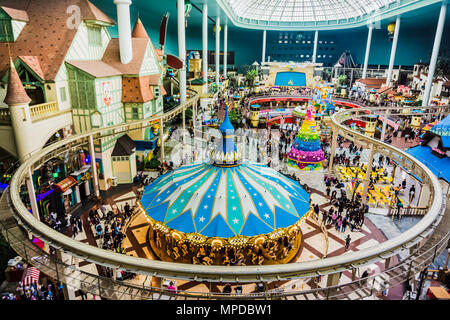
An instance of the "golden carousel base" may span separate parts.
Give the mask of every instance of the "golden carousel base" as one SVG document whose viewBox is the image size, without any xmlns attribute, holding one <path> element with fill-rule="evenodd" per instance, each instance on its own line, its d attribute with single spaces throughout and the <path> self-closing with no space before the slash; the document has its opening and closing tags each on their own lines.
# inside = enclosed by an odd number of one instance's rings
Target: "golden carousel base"
<svg viewBox="0 0 450 320">
<path fill-rule="evenodd" d="M 295 224 L 287 228 L 274 230 L 272 233 L 250 237 L 240 236 L 229 238 L 208 238 L 202 235 L 195 233 L 185 234 L 179 231 L 171 229 L 161 223 L 155 221 L 147 216 L 147 219 L 151 224 L 147 234 L 147 245 L 158 258 L 163 261 L 192 264 L 215 265 L 260 265 L 285 264 L 297 259 L 301 251 L 302 237 L 302 233 L 299 224 L 309 217 L 310 211 Z"/>
</svg>

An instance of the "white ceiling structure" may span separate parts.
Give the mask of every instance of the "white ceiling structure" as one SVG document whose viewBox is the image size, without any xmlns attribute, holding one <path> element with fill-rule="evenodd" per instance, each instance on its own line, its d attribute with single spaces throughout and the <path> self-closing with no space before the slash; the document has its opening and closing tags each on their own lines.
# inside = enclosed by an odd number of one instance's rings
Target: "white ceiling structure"
<svg viewBox="0 0 450 320">
<path fill-rule="evenodd" d="M 443 0 L 214 0 L 235 25 L 239 27 L 258 29 L 277 30 L 325 30 L 360 27 L 369 24 L 376 23 L 382 20 L 394 18 L 399 15 L 442 1 Z"/>
<path fill-rule="evenodd" d="M 236 15 L 243 18 L 264 20 L 269 21 L 285 21 L 290 22 L 313 21 L 315 22 L 333 20 L 344 18 L 351 18 L 371 13 L 391 3 L 396 2 L 396 0 L 222 0 L 234 11 Z"/>
</svg>

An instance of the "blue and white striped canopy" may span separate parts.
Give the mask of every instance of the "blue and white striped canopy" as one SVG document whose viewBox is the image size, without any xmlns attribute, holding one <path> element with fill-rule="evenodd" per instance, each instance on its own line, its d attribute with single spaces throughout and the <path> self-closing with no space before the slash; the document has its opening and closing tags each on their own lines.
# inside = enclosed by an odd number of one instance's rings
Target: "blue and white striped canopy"
<svg viewBox="0 0 450 320">
<path fill-rule="evenodd" d="M 306 214 L 309 209 L 309 194 L 296 182 L 266 166 L 250 162 L 246 162 L 239 166 L 229 168 L 215 166 L 205 162 L 199 162 L 181 167 L 159 178 L 145 188 L 141 203 L 149 216 L 153 219 L 163 223 L 170 228 L 186 233 L 196 232 L 208 237 L 217 237 L 226 238 L 239 235 L 250 236 L 269 233 L 276 229 L 291 226 Z"/>
</svg>

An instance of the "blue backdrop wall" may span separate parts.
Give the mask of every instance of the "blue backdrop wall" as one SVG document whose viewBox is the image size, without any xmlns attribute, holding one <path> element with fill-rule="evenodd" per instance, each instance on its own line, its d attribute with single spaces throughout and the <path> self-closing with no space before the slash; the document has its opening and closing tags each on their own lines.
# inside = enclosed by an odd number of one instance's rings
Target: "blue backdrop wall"
<svg viewBox="0 0 450 320">
<path fill-rule="evenodd" d="M 411 14 L 402 21 L 395 65 L 412 65 L 418 61 L 428 62 L 431 54 L 440 6 L 436 5 Z M 155 47 L 159 47 L 159 26 L 163 15 L 166 10 L 172 12 L 169 21 L 166 51 L 172 54 L 178 55 L 177 38 L 177 24 L 174 1 L 145 1 L 145 6 L 136 0 L 131 8 L 132 22 L 139 16 L 146 27 Z M 251 65 L 255 60 L 261 62 L 262 42 L 262 30 L 241 29 L 234 26 L 229 26 L 228 50 L 235 53 L 235 66 Z M 331 63 L 335 64 L 344 50 L 349 50 L 357 64 L 363 64 L 367 37 L 367 28 L 363 28 L 332 31 L 323 31 L 319 33 L 319 40 L 334 42 L 334 54 Z M 383 21 L 378 29 L 374 29 L 369 65 L 387 65 L 389 61 L 391 45 L 387 35 L 387 26 L 390 21 Z M 201 25 L 201 13 L 193 8 L 186 32 L 186 50 L 202 50 Z M 112 1 L 96 0 L 90 0 L 110 17 L 116 20 L 116 9 Z M 450 11 L 449 9 L 441 48 L 450 52 Z M 215 35 L 213 31 L 213 21 L 209 22 L 209 50 L 215 50 Z M 110 32 L 113 37 L 117 37 L 117 28 L 113 27 Z M 223 31 L 221 37 L 221 50 L 223 50 Z M 272 60 L 287 60 L 282 58 L 272 57 Z M 269 31 L 268 40 L 272 33 L 279 33 L 276 31 Z M 269 42 L 266 51 L 271 55 Z M 325 62 L 319 58 L 317 62 Z M 301 61 L 307 58 L 296 60 Z"/>
</svg>

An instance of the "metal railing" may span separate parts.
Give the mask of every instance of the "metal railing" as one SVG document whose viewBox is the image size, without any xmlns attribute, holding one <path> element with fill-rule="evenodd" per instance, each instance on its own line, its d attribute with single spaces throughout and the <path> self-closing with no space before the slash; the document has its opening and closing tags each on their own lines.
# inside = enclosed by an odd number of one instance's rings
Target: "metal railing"
<svg viewBox="0 0 450 320">
<path fill-rule="evenodd" d="M 263 282 L 310 278 L 326 275 L 334 276 L 338 273 L 357 268 L 378 261 L 387 259 L 396 254 L 410 248 L 421 248 L 422 240 L 431 236 L 444 215 L 445 199 L 438 180 L 422 163 L 398 149 L 365 136 L 345 127 L 341 123 L 358 113 L 359 109 L 343 111 L 332 116 L 333 124 L 341 134 L 359 141 L 372 143 L 377 146 L 379 152 L 389 154 L 392 159 L 394 153 L 400 161 L 430 183 L 430 196 L 434 197 L 434 201 L 427 214 L 413 227 L 399 236 L 372 247 L 356 252 L 350 252 L 340 256 L 313 261 L 281 265 L 251 266 L 209 266 L 172 263 L 133 257 L 104 250 L 72 239 L 52 229 L 34 218 L 27 210 L 21 201 L 18 190 L 23 183 L 29 167 L 38 167 L 46 161 L 71 149 L 86 144 L 91 134 L 97 139 L 103 136 L 120 133 L 136 128 L 136 124 L 147 125 L 151 121 L 162 119 L 166 120 L 173 117 L 198 101 L 198 97 L 194 97 L 185 103 L 161 116 L 148 119 L 97 130 L 87 134 L 78 135 L 55 143 L 27 159 L 12 178 L 10 189 L 3 194 L 1 210 L 14 216 L 18 223 L 30 234 L 40 237 L 48 244 L 71 255 L 106 267 L 119 268 L 142 275 L 199 281 L 244 283 L 249 282 Z M 125 285 L 111 279 L 87 274 L 72 266 L 61 265 L 58 272 L 58 265 L 64 262 L 57 260 L 51 260 L 54 265 L 53 270 L 58 273 L 63 269 L 69 269 L 89 278 L 86 284 L 96 283 L 99 289 L 97 294 L 104 288 L 118 292 L 121 290 L 138 290 L 137 296 L 145 297 L 149 294 L 157 292 L 161 293 L 161 289 L 131 286 L 123 289 Z M 25 259 L 33 264 L 35 260 L 31 259 L 28 244 L 32 245 L 26 236 L 17 236 L 18 241 L 10 241 L 10 233 L 7 238 L 13 248 L 20 254 L 20 247 L 24 246 Z M 306 294 L 310 292 L 298 291 L 294 293 L 266 292 L 260 295 L 244 295 L 237 298 L 274 298 Z M 347 284 L 333 287 L 322 288 L 311 291 L 313 295 L 320 291 L 327 299 L 334 296 L 333 290 L 344 290 Z M 213 298 L 220 299 L 221 296 L 214 293 L 200 293 L 184 292 L 170 296 Z M 2 232 L 19 227 L 8 218 L 10 224 L 6 226 L 2 223 Z M 87 292 L 97 292 L 94 287 L 86 287 Z M 404 267 L 409 260 L 404 260 L 397 265 Z M 435 246 L 435 253 L 443 248 Z M 449 238 L 448 231 L 442 239 Z M 412 261 L 420 256 L 412 255 Z M 48 258 L 44 253 L 39 257 Z M 130 297 L 123 292 L 122 297 Z"/>
</svg>

